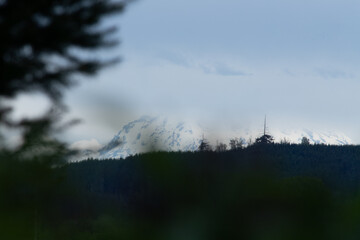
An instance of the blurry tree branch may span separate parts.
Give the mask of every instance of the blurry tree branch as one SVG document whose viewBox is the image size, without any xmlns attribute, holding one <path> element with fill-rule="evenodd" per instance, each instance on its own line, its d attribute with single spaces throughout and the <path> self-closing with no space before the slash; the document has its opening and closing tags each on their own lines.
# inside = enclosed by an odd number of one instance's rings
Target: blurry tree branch
<svg viewBox="0 0 360 240">
<path fill-rule="evenodd" d="M 8 223 L 8 229 L 0 231 L 0 239 L 40 239 L 41 219 L 45 220 L 49 208 L 53 209 L 59 186 L 61 168 L 66 162 L 67 156 L 71 153 L 65 144 L 55 138 L 54 133 L 62 130 L 73 122 L 61 126 L 57 126 L 65 107 L 62 101 L 63 92 L 77 82 L 76 78 L 82 75 L 92 76 L 104 67 L 117 62 L 119 58 L 115 56 L 104 59 L 99 57 L 98 50 L 114 47 L 118 43 L 114 38 L 115 26 L 104 27 L 104 18 L 114 14 L 121 13 L 128 1 L 104 0 L 0 0 L 0 30 L 1 34 L 0 47 L 0 196 L 0 209 L 2 213 L 0 217 L 0 223 Z M 52 109 L 43 116 L 38 118 L 22 119 L 16 121 L 10 118 L 11 107 L 7 106 L 3 103 L 4 99 L 14 99 L 20 95 L 27 93 L 41 93 L 47 95 L 53 104 Z M 9 128 L 18 129 L 21 133 L 21 139 L 17 146 L 12 148 L 7 145 L 8 139 L 2 131 Z M 11 219 L 15 219 L 13 225 Z"/>
<path fill-rule="evenodd" d="M 79 74 L 93 75 L 101 68 L 117 61 L 116 57 L 106 60 L 100 60 L 97 56 L 86 57 L 87 54 L 100 49 L 114 46 L 118 42 L 110 37 L 116 30 L 116 26 L 111 26 L 105 29 L 99 27 L 104 17 L 124 11 L 125 1 L 97 0 L 39 0 L 35 1 L 21 0 L 6 0 L 0 2 L 0 32 L 2 33 L 0 45 L 0 96 L 13 98 L 20 93 L 38 91 L 45 93 L 55 100 L 60 100 L 63 89 L 70 86 L 75 82 L 74 75 Z"/>
</svg>

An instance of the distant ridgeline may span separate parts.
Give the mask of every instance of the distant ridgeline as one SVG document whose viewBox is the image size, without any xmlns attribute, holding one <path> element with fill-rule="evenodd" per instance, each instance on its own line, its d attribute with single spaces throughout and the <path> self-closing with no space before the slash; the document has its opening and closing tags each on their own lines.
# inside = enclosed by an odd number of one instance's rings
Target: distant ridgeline
<svg viewBox="0 0 360 240">
<path fill-rule="evenodd" d="M 92 151 L 88 149 L 80 149 L 82 154 L 75 160 L 84 159 L 90 157 L 102 159 L 115 158 L 125 158 L 129 156 L 147 152 L 155 149 L 163 151 L 181 151 L 185 152 L 198 150 L 205 137 L 208 144 L 216 148 L 218 144 L 220 149 L 231 149 L 231 141 L 235 140 L 240 141 L 242 146 L 252 145 L 259 136 L 259 142 L 300 143 L 305 136 L 310 144 L 316 144 L 347 145 L 352 143 L 351 139 L 339 132 L 326 132 L 312 131 L 308 129 L 298 129 L 284 130 L 271 129 L 270 134 L 266 130 L 266 123 L 264 126 L 264 134 L 262 139 L 259 135 L 262 131 L 257 129 L 251 129 L 225 130 L 218 134 L 213 133 L 200 125 L 176 120 L 169 120 L 166 118 L 142 117 L 123 126 L 121 130 L 105 145 L 99 151 Z"/>
</svg>

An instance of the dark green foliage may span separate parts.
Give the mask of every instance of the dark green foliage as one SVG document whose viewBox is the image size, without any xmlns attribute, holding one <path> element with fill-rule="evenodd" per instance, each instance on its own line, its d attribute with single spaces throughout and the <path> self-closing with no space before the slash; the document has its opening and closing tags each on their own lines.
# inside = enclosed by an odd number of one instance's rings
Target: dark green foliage
<svg viewBox="0 0 360 240">
<path fill-rule="evenodd" d="M 11 184 L 2 185 L 2 193 L 7 186 L 7 198 L 2 198 L 2 206 L 6 206 L 0 219 L 2 226 L 7 226 L 7 230 L 0 233 L 8 239 L 25 239 L 33 235 L 35 216 L 38 216 L 38 239 L 178 239 L 180 235 L 184 238 L 211 239 L 230 238 L 243 239 L 338 239 L 345 235 L 347 239 L 356 239 L 358 235 L 356 227 L 360 218 L 358 191 L 360 183 L 360 146 L 297 145 L 283 144 L 266 144 L 225 152 L 150 153 L 131 157 L 124 160 L 90 160 L 69 164 L 53 172 L 50 168 L 44 168 L 44 172 L 35 166 L 36 172 L 31 170 L 36 162 L 21 163 L 16 161 L 2 162 L 2 164 L 12 164 L 7 167 L 8 175 L 2 174 Z M 39 186 L 46 191 L 44 196 L 33 186 Z M 67 181 L 58 181 L 64 176 Z M 39 181 L 47 181 L 38 185 Z"/>
<path fill-rule="evenodd" d="M 116 58 L 100 59 L 95 51 L 112 46 L 116 43 L 111 37 L 115 27 L 104 28 L 103 21 L 104 17 L 123 11 L 125 1 L 101 0 L 0 0 L 0 30 L 1 34 L 0 47 L 0 233 L 0 239 L 92 239 L 92 234 L 88 230 L 93 224 L 102 226 L 105 220 L 95 222 L 92 210 L 94 206 L 83 201 L 85 195 L 80 195 L 65 181 L 64 166 L 70 153 L 65 144 L 55 139 L 54 135 L 65 126 L 58 126 L 57 121 L 62 114 L 50 111 L 39 119 L 22 119 L 16 122 L 9 117 L 11 108 L 4 106 L 2 100 L 14 98 L 21 94 L 34 92 L 46 94 L 53 100 L 53 109 L 63 109 L 61 98 L 64 89 L 72 85 L 78 75 L 92 75 L 97 73 L 99 69 L 116 61 Z M 11 145 L 2 132 L 11 129 L 19 133 L 19 142 Z"/>
<path fill-rule="evenodd" d="M 274 139 L 271 135 L 267 134 L 263 134 L 265 135 L 260 136 L 262 137 L 256 138 L 255 143 L 258 144 L 269 144 L 274 143 Z"/>
<path fill-rule="evenodd" d="M 245 144 L 245 140 L 242 138 L 232 138 L 234 139 L 230 139 L 229 145 L 231 150 L 234 150 L 243 148 Z"/>
<path fill-rule="evenodd" d="M 211 151 L 212 149 L 211 145 L 210 144 L 207 139 L 203 138 L 200 142 L 198 149 L 200 151 Z"/>
<path fill-rule="evenodd" d="M 215 151 L 218 152 L 223 152 L 227 150 L 227 145 L 221 142 L 219 143 L 215 146 Z"/>
<path fill-rule="evenodd" d="M 306 137 L 303 137 L 301 141 L 301 144 L 305 145 L 309 145 L 310 144 L 310 140 Z"/>
<path fill-rule="evenodd" d="M 73 74 L 94 74 L 101 67 L 114 61 L 114 59 L 103 61 L 94 57 L 88 58 L 89 52 L 104 47 L 112 46 L 117 42 L 108 37 L 116 29 L 113 27 L 105 29 L 98 26 L 103 17 L 123 10 L 124 2 L 105 0 L 38 0 L 34 1 L 22 0 L 2 0 L 0 4 L 0 30 L 1 34 L 0 49 L 0 96 L 13 97 L 18 93 L 38 90 L 56 99 L 61 96 L 62 87 L 66 87 L 73 83 Z"/>
<path fill-rule="evenodd" d="M 180 235 L 185 238 L 214 239 L 226 238 L 247 239 L 337 239 L 341 236 L 357 237 L 357 230 L 350 228 L 360 220 L 359 215 L 357 194 L 360 184 L 360 146 L 345 146 L 270 144 L 266 145 L 256 145 L 240 150 L 224 152 L 152 153 L 130 157 L 124 160 L 91 160 L 70 164 L 67 169 L 69 182 L 81 191 L 87 202 L 92 201 L 93 219 L 108 218 L 108 229 L 114 224 L 122 225 L 125 218 L 127 233 L 111 230 L 120 236 L 135 236 L 134 227 L 144 235 L 135 235 L 140 239 L 145 236 L 151 239 L 177 239 Z"/>
<path fill-rule="evenodd" d="M 209 168 L 213 163 L 215 170 L 221 172 L 223 168 L 229 167 L 232 171 L 246 171 L 255 168 L 260 171 L 272 171 L 283 177 L 304 176 L 318 178 L 328 187 L 336 192 L 340 191 L 344 193 L 355 192 L 360 188 L 360 146 L 343 146 L 311 145 L 307 146 L 292 144 L 270 144 L 268 145 L 254 145 L 237 151 L 193 153 L 159 153 L 165 163 L 172 162 L 178 162 L 176 169 L 181 173 L 180 168 L 182 162 L 190 169 Z M 80 166 L 92 166 L 92 172 L 107 166 L 109 167 L 103 170 L 98 170 L 98 173 L 102 172 L 113 171 L 119 167 L 126 166 L 135 169 L 136 164 L 143 163 L 149 154 L 130 157 L 125 160 L 111 160 L 111 166 L 109 161 L 88 161 L 72 164 L 71 167 Z M 97 179 L 93 173 L 89 174 L 85 173 L 79 173 L 78 178 L 83 174 L 88 178 Z M 114 173 L 106 173 L 108 177 L 113 176 L 122 177 L 123 172 Z M 110 180 L 108 182 L 116 183 L 116 181 Z M 151 166 L 156 169 L 157 165 Z M 154 157 L 155 153 L 149 155 Z M 165 169 L 169 169 L 161 165 Z M 129 182 L 125 179 L 124 182 Z"/>
<path fill-rule="evenodd" d="M 24 131 L 22 143 L 14 149 L 1 149 L 0 154 L 0 192 L 1 196 L 0 201 L 0 226 L 6 226 L 0 233 L 0 239 L 28 239 L 33 236 L 38 236 L 45 223 L 51 222 L 59 212 L 57 210 L 61 206 L 58 200 L 64 187 L 63 182 L 65 177 L 63 168 L 66 162 L 66 157 L 69 153 L 65 145 L 57 141 L 51 137 L 54 130 L 52 125 L 53 121 L 50 116 L 55 117 L 50 114 L 48 118 L 34 119 L 30 121 L 24 120 L 19 124 Z"/>
</svg>

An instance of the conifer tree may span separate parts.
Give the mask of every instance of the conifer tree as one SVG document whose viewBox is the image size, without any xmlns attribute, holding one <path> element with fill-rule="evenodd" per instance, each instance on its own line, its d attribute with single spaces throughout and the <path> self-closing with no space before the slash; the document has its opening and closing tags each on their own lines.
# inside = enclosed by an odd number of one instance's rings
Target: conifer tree
<svg viewBox="0 0 360 240">
<path fill-rule="evenodd" d="M 210 151 L 212 150 L 211 146 L 208 141 L 208 140 L 203 137 L 200 141 L 200 143 L 198 149 L 200 151 Z"/>
<path fill-rule="evenodd" d="M 307 137 L 303 137 L 301 141 L 301 144 L 304 145 L 310 145 L 310 141 Z"/>
<path fill-rule="evenodd" d="M 267 134 L 266 129 L 267 131 L 266 122 L 266 117 L 265 115 L 264 126 L 264 131 L 262 136 L 258 138 L 256 138 L 255 143 L 258 144 L 267 144 L 274 143 L 274 139 L 272 135 Z"/>
<path fill-rule="evenodd" d="M 243 149 L 241 148 L 243 148 L 245 144 L 245 140 L 242 138 L 232 138 L 234 139 L 230 139 L 229 145 L 231 150 Z"/>
<path fill-rule="evenodd" d="M 256 138 L 255 142 L 258 144 L 269 144 L 274 143 L 274 139 L 271 135 L 267 134 L 263 134 L 265 135 L 260 136 L 262 137 Z"/>
<path fill-rule="evenodd" d="M 75 81 L 75 74 L 93 75 L 102 67 L 114 62 L 116 59 L 101 60 L 95 56 L 87 57 L 92 52 L 101 48 L 114 46 L 116 41 L 110 38 L 116 27 L 100 28 L 99 25 L 105 16 L 122 11 L 124 7 L 124 2 L 105 0 L 38 0 L 34 1 L 22 0 L 1 0 L 0 5 L 0 30 L 1 34 L 0 49 L 0 97 L 14 97 L 19 93 L 38 91 L 48 94 L 52 99 L 59 99 L 64 88 L 72 85 Z"/>
<path fill-rule="evenodd" d="M 227 150 L 227 145 L 221 142 L 219 143 L 215 146 L 215 151 L 219 152 L 223 152 Z"/>
<path fill-rule="evenodd" d="M 51 208 L 55 196 L 59 189 L 58 167 L 64 163 L 69 152 L 65 144 L 52 137 L 57 129 L 54 123 L 62 115 L 57 111 L 50 111 L 42 117 L 35 119 L 22 119 L 18 121 L 13 120 L 8 116 L 12 109 L 2 103 L 4 99 L 13 99 L 24 93 L 39 93 L 46 94 L 54 105 L 54 109 L 62 105 L 62 96 L 65 89 L 72 86 L 79 75 L 94 75 L 102 68 L 117 61 L 115 57 L 104 60 L 96 56 L 95 51 L 115 45 L 117 41 L 111 37 L 117 28 L 113 27 L 104 28 L 101 24 L 105 17 L 122 11 L 125 5 L 125 1 L 107 0 L 0 0 L 0 30 L 1 34 L 0 47 L 0 180 L 1 210 L 0 222 L 7 223 L 9 227 L 0 232 L 0 239 L 39 239 L 41 223 L 46 221 L 47 208 Z M 16 148 L 9 148 L 5 137 L 1 137 L 1 131 L 8 128 L 13 128 L 22 132 L 21 140 Z M 12 223 L 9 219 L 16 219 L 18 215 L 20 219 Z M 33 219 L 31 223 L 26 219 Z"/>
</svg>

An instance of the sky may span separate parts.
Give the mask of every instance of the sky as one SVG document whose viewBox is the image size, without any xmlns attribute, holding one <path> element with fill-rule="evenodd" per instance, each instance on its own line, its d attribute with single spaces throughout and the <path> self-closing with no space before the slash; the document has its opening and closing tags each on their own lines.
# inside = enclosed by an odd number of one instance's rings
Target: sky
<svg viewBox="0 0 360 240">
<path fill-rule="evenodd" d="M 358 107 L 360 100 L 360 68 L 360 30 L 358 26 L 360 2 L 353 0 L 227 0 L 221 1 L 207 0 L 139 0 L 129 5 L 123 16 L 108 19 L 105 23 L 120 26 L 116 36 L 122 41 L 117 48 L 100 54 L 107 56 L 121 56 L 122 62 L 103 71 L 91 79 L 84 79 L 75 87 L 66 92 L 65 101 L 69 107 L 68 118 L 81 118 L 82 123 L 74 127 L 62 136 L 70 142 L 95 139 L 103 144 L 110 140 L 126 123 L 145 115 L 164 115 L 187 121 L 195 121 L 216 126 L 234 126 L 245 127 L 250 123 L 261 126 L 265 113 L 268 117 L 269 127 L 299 127 L 343 132 L 356 143 L 360 143 L 360 111 Z M 41 97 L 30 96 L 18 99 L 18 112 L 26 112 L 29 105 L 46 106 Z"/>
</svg>

